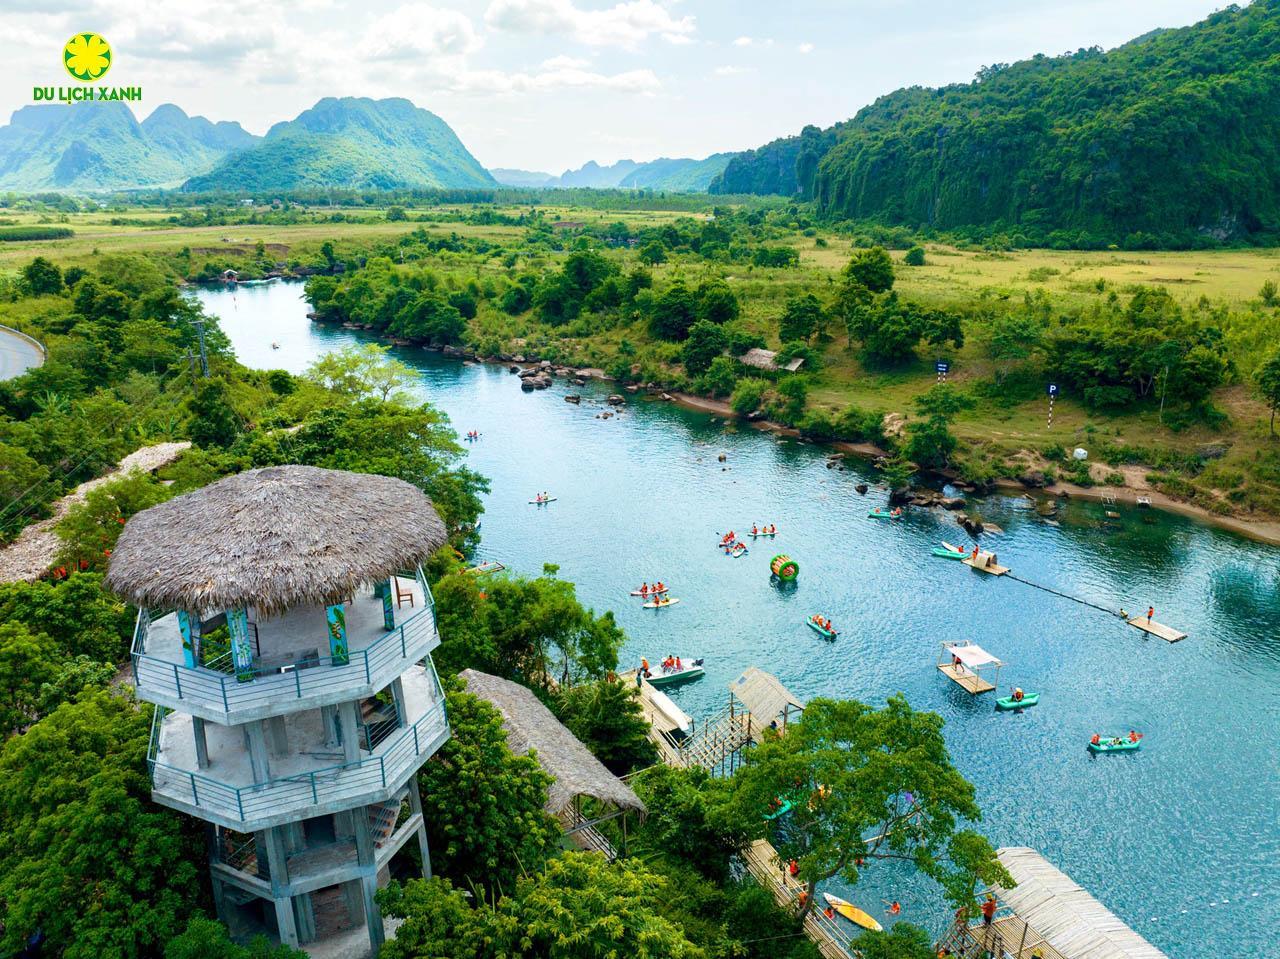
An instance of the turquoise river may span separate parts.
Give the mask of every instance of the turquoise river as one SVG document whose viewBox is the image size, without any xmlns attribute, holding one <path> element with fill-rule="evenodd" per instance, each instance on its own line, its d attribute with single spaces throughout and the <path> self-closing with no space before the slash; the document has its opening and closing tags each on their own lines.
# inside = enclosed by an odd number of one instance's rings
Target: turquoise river
<svg viewBox="0 0 1280 959">
<path fill-rule="evenodd" d="M 1036 848 L 1173 958 L 1276 955 L 1280 879 L 1280 552 L 1180 517 L 1122 507 L 1118 530 L 1104 531 L 1100 504 L 1073 501 L 1052 525 L 1041 520 L 1025 498 L 994 495 L 981 503 L 981 512 L 1005 531 L 982 542 L 1020 577 L 1113 609 L 1157 609 L 1156 618 L 1190 634 L 1177 645 L 1146 637 L 1114 616 L 1009 579 L 991 578 L 928 552 L 941 539 L 969 543 L 950 514 L 918 510 L 897 524 L 867 519 L 867 508 L 884 498 L 853 489 L 876 474 L 858 463 L 846 471 L 827 469 L 825 451 L 657 401 L 631 397 L 617 417 L 600 419 L 608 387 L 598 384 L 524 393 L 506 367 L 459 363 L 413 348 L 395 354 L 421 374 L 421 396 L 449 413 L 457 431 L 479 430 L 469 464 L 490 478 L 479 555 L 533 576 L 551 561 L 595 610 L 613 609 L 629 637 L 624 666 L 670 654 L 705 658 L 707 676 L 672 695 L 695 719 L 726 703 L 726 685 L 750 664 L 772 671 L 800 697 L 852 697 L 875 703 L 900 690 L 914 706 L 942 714 L 952 757 L 977 789 L 985 831 L 996 844 Z M 248 366 L 302 371 L 320 354 L 360 340 L 365 334 L 310 324 L 299 285 L 279 283 L 196 292 Z M 992 696 L 970 697 L 936 671 L 941 640 L 974 639 L 1006 663 L 1000 680 L 1043 693 L 1039 707 L 1015 714 L 994 712 Z M 940 931 L 949 917 L 931 884 L 894 865 L 873 866 L 847 897 L 875 914 L 882 900 L 899 899 L 906 918 Z M 778 539 L 734 560 L 714 549 L 719 532 L 776 522 Z M 1084 748 L 1092 732 L 1144 731 L 1138 753 L 1093 757 Z M 669 582 L 681 605 L 645 611 L 626 591 L 656 577 Z M 777 551 L 789 553 L 802 567 L 797 589 L 772 587 L 767 562 Z M 804 622 L 815 611 L 829 617 L 842 632 L 835 642 L 823 642 Z M 527 504 L 539 489 L 559 497 L 548 507 Z M 581 406 L 563 401 L 569 389 L 584 395 Z"/>
</svg>

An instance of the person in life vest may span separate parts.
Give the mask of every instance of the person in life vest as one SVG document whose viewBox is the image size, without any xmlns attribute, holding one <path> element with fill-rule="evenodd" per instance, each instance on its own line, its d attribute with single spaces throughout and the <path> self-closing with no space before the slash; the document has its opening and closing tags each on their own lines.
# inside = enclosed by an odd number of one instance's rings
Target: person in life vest
<svg viewBox="0 0 1280 959">
<path fill-rule="evenodd" d="M 753 523 L 751 530 L 751 534 L 754 535 L 758 534 L 759 530 L 756 524 Z"/>
<path fill-rule="evenodd" d="M 793 859 L 788 862 L 788 871 L 791 876 L 794 877 L 798 875 L 798 863 Z"/>
<path fill-rule="evenodd" d="M 641 674 L 646 678 L 651 675 L 650 666 L 646 658 L 642 657 L 641 666 Z"/>
<path fill-rule="evenodd" d="M 828 905 L 824 910 L 824 916 L 829 919 L 835 919 L 835 912 L 832 906 Z"/>
<path fill-rule="evenodd" d="M 1129 741 L 1132 743 L 1136 743 L 1142 738 L 1141 734 L 1136 733 L 1132 728 L 1129 732 Z"/>
<path fill-rule="evenodd" d="M 678 655 L 674 662 L 674 667 L 676 671 L 680 671 L 683 669 L 681 659 Z"/>
<path fill-rule="evenodd" d="M 1023 690 L 1019 687 L 1015 687 L 1012 697 L 1015 702 L 1021 702 L 1024 698 L 1024 694 Z"/>
<path fill-rule="evenodd" d="M 1095 732 L 1091 738 L 1090 743 L 1095 746 L 1100 744 L 1100 735 Z"/>
<path fill-rule="evenodd" d="M 887 910 L 888 914 L 895 916 L 900 915 L 902 908 L 899 902 L 895 900 L 888 906 Z"/>
<path fill-rule="evenodd" d="M 1147 613 L 1147 621 L 1149 625 L 1152 621 L 1152 618 L 1154 614 L 1154 606 L 1149 606 Z"/>
<path fill-rule="evenodd" d="M 981 911 L 984 926 L 988 926 L 992 923 L 997 906 L 996 900 L 993 895 L 988 894 L 986 899 L 981 906 Z"/>
</svg>

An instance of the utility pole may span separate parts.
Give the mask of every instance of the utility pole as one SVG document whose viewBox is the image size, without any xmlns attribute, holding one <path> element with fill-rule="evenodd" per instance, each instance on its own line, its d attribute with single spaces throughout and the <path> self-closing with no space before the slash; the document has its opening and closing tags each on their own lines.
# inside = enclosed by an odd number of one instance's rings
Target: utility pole
<svg viewBox="0 0 1280 959">
<path fill-rule="evenodd" d="M 1169 371 L 1168 365 L 1166 364 L 1162 380 L 1161 401 L 1159 415 L 1159 422 L 1163 425 L 1163 412 L 1165 404 L 1165 398 L 1167 390 L 1167 383 Z"/>
<path fill-rule="evenodd" d="M 200 364 L 203 377 L 207 379 L 210 376 L 205 342 L 204 327 L 204 323 L 201 319 L 194 322 L 198 335 L 199 343 Z"/>
</svg>

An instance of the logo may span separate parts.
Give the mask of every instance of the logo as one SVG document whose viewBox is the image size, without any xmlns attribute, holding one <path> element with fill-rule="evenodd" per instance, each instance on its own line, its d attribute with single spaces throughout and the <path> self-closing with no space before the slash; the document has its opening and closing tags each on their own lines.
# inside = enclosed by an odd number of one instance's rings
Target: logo
<svg viewBox="0 0 1280 959">
<path fill-rule="evenodd" d="M 113 65 L 113 49 L 103 36 L 94 32 L 81 32 L 72 36 L 62 48 L 61 59 L 67 74 L 80 84 L 95 84 L 105 76 Z M 112 87 L 105 85 L 34 86 L 32 98 L 34 102 L 58 102 L 65 103 L 142 101 L 142 88 L 138 86 Z"/>
<path fill-rule="evenodd" d="M 82 82 L 93 82 L 99 80 L 110 68 L 112 60 L 111 47 L 103 37 L 95 33 L 78 33 L 65 44 L 63 51 L 63 63 L 68 73 L 75 79 Z"/>
</svg>

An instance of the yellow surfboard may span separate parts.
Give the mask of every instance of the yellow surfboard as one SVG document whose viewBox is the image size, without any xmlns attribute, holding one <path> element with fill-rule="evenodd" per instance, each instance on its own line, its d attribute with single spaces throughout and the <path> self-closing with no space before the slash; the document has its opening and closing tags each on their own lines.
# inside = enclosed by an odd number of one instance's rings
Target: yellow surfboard
<svg viewBox="0 0 1280 959">
<path fill-rule="evenodd" d="M 824 898 L 828 905 L 837 913 L 860 927 L 874 931 L 883 931 L 882 925 L 874 918 L 867 913 L 841 898 L 829 893 L 823 893 Z"/>
</svg>

